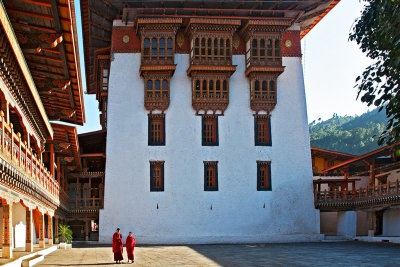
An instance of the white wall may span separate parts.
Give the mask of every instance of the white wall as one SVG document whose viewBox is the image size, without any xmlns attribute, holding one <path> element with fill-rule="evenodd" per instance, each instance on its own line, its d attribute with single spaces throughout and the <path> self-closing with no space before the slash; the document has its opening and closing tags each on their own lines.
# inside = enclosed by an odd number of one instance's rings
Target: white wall
<svg viewBox="0 0 400 267">
<path fill-rule="evenodd" d="M 24 206 L 20 203 L 14 203 L 12 206 L 12 220 L 14 235 L 14 241 L 13 239 L 14 248 L 21 247 L 25 247 L 26 237 L 26 210 Z"/>
<path fill-rule="evenodd" d="M 144 105 L 144 90 L 143 81 L 139 76 L 140 54 L 115 54 L 111 66 L 108 101 L 107 152 L 104 210 L 100 210 L 100 241 L 109 243 L 116 228 L 120 227 L 123 235 L 132 230 L 139 243 L 193 243 L 295 241 L 315 240 L 319 238 L 319 211 L 315 210 L 313 202 L 311 161 L 302 68 L 300 58 L 282 58 L 286 70 L 278 79 L 278 103 L 272 114 L 272 147 L 254 147 L 254 120 L 249 103 L 249 80 L 245 77 L 244 56 L 233 56 L 233 64 L 238 66 L 230 81 L 230 103 L 223 117 L 219 117 L 219 147 L 201 147 L 201 117 L 196 116 L 191 104 L 191 82 L 185 71 L 189 68 L 189 55 L 175 54 L 176 71 L 171 81 L 171 104 L 166 113 L 166 146 L 152 147 L 147 146 L 148 117 Z M 150 192 L 149 160 L 165 160 L 165 192 Z M 204 192 L 203 161 L 218 160 L 219 192 Z M 272 191 L 257 191 L 256 160 L 271 160 Z"/>
<path fill-rule="evenodd" d="M 393 209 L 389 209 L 384 211 L 383 216 L 383 230 L 382 235 L 385 236 L 400 236 L 400 210 L 399 208 L 395 208 Z"/>
</svg>

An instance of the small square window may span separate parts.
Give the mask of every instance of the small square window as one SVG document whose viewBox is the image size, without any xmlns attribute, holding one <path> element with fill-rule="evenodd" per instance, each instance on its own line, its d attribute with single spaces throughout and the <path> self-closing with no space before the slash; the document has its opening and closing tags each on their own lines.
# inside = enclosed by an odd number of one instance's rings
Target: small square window
<svg viewBox="0 0 400 267">
<path fill-rule="evenodd" d="M 164 191 L 164 161 L 150 161 L 150 191 Z"/>
<path fill-rule="evenodd" d="M 254 118 L 254 126 L 255 142 L 255 146 L 270 146 L 272 145 L 271 136 L 271 129 L 270 116 L 268 115 L 255 115 Z"/>
<path fill-rule="evenodd" d="M 204 115 L 202 118 L 202 145 L 205 146 L 217 146 L 219 145 L 218 134 L 218 116 L 212 115 Z"/>
<path fill-rule="evenodd" d="M 204 161 L 204 191 L 218 191 L 218 170 L 217 165 L 218 161 Z"/>
<path fill-rule="evenodd" d="M 151 146 L 164 146 L 165 144 L 165 115 L 163 114 L 149 114 L 148 117 L 148 145 Z"/>
<path fill-rule="evenodd" d="M 257 161 L 257 191 L 270 191 L 272 190 L 271 181 L 271 162 L 269 161 Z"/>
</svg>

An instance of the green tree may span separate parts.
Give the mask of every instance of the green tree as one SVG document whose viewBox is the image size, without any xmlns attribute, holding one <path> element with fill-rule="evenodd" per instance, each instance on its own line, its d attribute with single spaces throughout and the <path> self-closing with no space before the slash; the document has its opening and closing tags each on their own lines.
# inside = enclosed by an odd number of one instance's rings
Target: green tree
<svg viewBox="0 0 400 267">
<path fill-rule="evenodd" d="M 69 226 L 60 224 L 59 226 L 58 224 L 58 236 L 61 240 L 61 242 L 71 243 L 72 241 L 72 231 Z"/>
<path fill-rule="evenodd" d="M 379 137 L 379 144 L 400 141 L 400 92 L 399 88 L 400 80 L 400 0 L 361 0 L 366 3 L 360 18 L 358 19 L 350 34 L 349 39 L 356 42 L 364 53 L 375 62 L 366 68 L 362 75 L 358 76 L 356 80 L 356 87 L 358 87 L 358 94 L 357 98 L 361 97 L 362 102 L 379 107 L 379 111 L 385 108 L 387 119 L 386 127 Z"/>
</svg>

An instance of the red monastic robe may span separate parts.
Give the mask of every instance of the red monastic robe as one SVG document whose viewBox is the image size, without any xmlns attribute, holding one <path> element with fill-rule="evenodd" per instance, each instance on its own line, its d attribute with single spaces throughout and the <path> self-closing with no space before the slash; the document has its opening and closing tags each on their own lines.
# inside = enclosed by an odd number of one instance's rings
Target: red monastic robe
<svg viewBox="0 0 400 267">
<path fill-rule="evenodd" d="M 132 236 L 128 236 L 126 240 L 126 248 L 128 256 L 128 260 L 130 260 L 134 261 L 134 250 L 136 243 L 135 238 Z"/>
<path fill-rule="evenodd" d="M 113 246 L 114 260 L 117 261 L 123 260 L 123 254 L 122 256 L 123 248 L 123 243 L 122 234 L 118 233 L 114 233 L 113 238 Z"/>
</svg>

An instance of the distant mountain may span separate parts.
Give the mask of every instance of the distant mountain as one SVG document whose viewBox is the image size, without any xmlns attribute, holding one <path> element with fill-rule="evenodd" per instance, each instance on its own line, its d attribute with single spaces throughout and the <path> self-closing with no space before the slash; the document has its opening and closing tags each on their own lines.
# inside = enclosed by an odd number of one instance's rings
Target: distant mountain
<svg viewBox="0 0 400 267">
<path fill-rule="evenodd" d="M 339 116 L 335 113 L 332 118 L 325 121 L 318 122 L 314 121 L 309 124 L 311 146 L 348 153 L 357 155 L 361 155 L 376 149 L 379 148 L 377 141 L 382 131 L 384 130 L 387 119 L 384 111 L 380 112 L 376 109 L 365 113 L 360 116 Z"/>
</svg>

